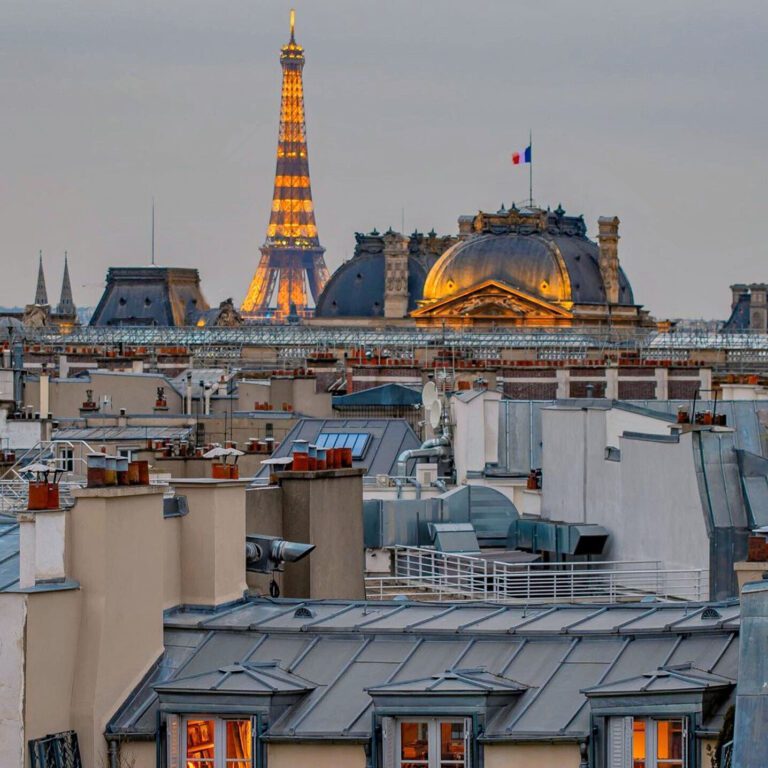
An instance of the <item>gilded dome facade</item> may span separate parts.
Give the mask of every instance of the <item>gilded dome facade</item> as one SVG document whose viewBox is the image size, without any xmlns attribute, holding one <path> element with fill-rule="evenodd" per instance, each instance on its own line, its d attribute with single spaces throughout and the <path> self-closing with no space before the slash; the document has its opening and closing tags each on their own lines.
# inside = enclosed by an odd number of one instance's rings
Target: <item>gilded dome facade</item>
<svg viewBox="0 0 768 768">
<path fill-rule="evenodd" d="M 586 236 L 586 227 L 581 217 L 569 217 L 559 208 L 554 212 L 531 209 L 503 211 L 491 215 L 481 214 L 473 218 L 473 232 L 445 252 L 430 270 L 424 285 L 423 304 L 441 300 L 491 280 L 499 282 L 549 303 L 570 306 L 574 304 L 605 304 L 606 293 L 600 268 L 598 245 Z M 631 288 L 622 271 L 619 273 L 619 304 L 632 305 L 634 301 Z"/>
</svg>

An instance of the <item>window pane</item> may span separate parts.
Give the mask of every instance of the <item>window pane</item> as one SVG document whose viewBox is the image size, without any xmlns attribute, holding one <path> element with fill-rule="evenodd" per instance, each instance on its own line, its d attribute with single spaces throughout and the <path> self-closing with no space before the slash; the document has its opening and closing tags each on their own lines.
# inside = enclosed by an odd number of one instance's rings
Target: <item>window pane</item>
<svg viewBox="0 0 768 768">
<path fill-rule="evenodd" d="M 683 725 L 682 720 L 661 720 L 656 722 L 657 732 L 657 759 L 661 761 L 669 761 L 666 765 L 679 765 L 683 755 Z"/>
<path fill-rule="evenodd" d="M 188 720 L 186 731 L 186 747 L 187 759 L 193 765 L 201 765 L 198 761 L 214 760 L 214 720 Z M 205 765 L 201 768 L 212 768 L 212 766 Z"/>
<path fill-rule="evenodd" d="M 425 764 L 429 757 L 428 738 L 428 722 L 401 722 L 400 726 L 401 742 L 401 764 L 404 768 L 417 765 L 422 760 Z"/>
<path fill-rule="evenodd" d="M 251 759 L 251 724 L 250 720 L 226 720 L 226 759 Z"/>
<path fill-rule="evenodd" d="M 633 768 L 645 768 L 646 764 L 646 723 L 642 720 L 634 720 L 633 725 L 633 736 L 632 740 L 633 744 L 632 750 L 633 764 Z"/>
<path fill-rule="evenodd" d="M 465 758 L 465 744 L 464 721 L 456 722 L 440 722 L 440 729 L 441 759 L 443 767 L 452 766 L 463 766 Z"/>
</svg>

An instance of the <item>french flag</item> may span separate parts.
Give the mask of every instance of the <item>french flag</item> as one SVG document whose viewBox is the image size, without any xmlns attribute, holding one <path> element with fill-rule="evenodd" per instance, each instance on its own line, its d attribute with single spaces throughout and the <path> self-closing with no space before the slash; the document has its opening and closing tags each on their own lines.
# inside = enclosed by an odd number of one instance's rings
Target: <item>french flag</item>
<svg viewBox="0 0 768 768">
<path fill-rule="evenodd" d="M 531 147 L 530 145 L 522 152 L 516 152 L 512 154 L 512 161 L 514 165 L 529 163 L 531 163 Z"/>
</svg>

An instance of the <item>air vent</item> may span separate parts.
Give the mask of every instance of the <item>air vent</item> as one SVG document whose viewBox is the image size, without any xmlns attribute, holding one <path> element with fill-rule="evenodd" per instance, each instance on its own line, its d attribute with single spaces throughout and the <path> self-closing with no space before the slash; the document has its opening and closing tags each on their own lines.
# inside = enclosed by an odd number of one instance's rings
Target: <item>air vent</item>
<svg viewBox="0 0 768 768">
<path fill-rule="evenodd" d="M 712 607 L 705 608 L 700 617 L 702 621 L 707 620 L 716 620 L 722 618 L 721 613 L 716 609 Z"/>
<path fill-rule="evenodd" d="M 309 608 L 305 606 L 300 606 L 295 610 L 294 614 L 294 618 L 310 619 L 315 617 L 315 613 Z"/>
</svg>

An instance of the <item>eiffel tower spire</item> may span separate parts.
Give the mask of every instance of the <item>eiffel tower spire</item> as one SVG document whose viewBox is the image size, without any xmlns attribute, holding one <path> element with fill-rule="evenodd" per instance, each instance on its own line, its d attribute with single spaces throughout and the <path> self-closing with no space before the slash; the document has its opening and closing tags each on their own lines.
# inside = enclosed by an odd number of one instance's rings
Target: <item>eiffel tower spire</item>
<svg viewBox="0 0 768 768">
<path fill-rule="evenodd" d="M 60 299 L 57 309 L 57 314 L 64 316 L 74 316 L 76 313 L 76 308 L 73 300 L 71 284 L 68 266 L 68 255 L 65 250 L 65 258 L 61 292 Z"/>
<path fill-rule="evenodd" d="M 308 288 L 315 303 L 329 277 L 318 235 L 312 198 L 307 147 L 302 74 L 305 60 L 303 48 L 295 42 L 295 14 L 291 10 L 290 41 L 281 48 L 282 84 L 281 111 L 272 207 L 266 240 L 261 249 L 261 259 L 241 308 L 242 312 L 253 317 L 273 316 L 282 320 L 292 313 L 305 314 L 308 308 Z"/>
<path fill-rule="evenodd" d="M 47 293 L 44 274 L 42 258 L 42 250 L 39 253 L 39 264 L 35 300 L 35 305 L 47 305 L 48 303 Z"/>
</svg>

